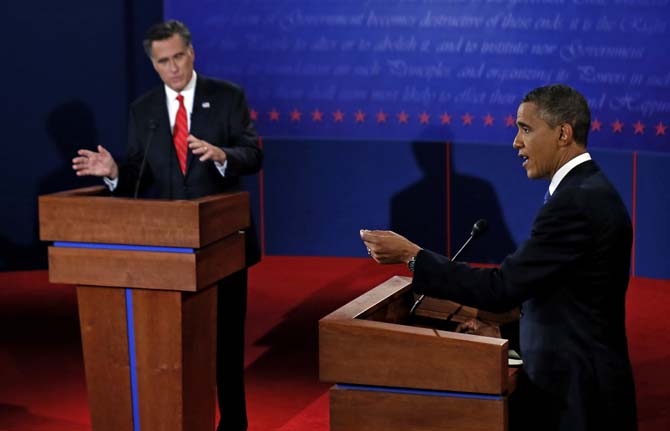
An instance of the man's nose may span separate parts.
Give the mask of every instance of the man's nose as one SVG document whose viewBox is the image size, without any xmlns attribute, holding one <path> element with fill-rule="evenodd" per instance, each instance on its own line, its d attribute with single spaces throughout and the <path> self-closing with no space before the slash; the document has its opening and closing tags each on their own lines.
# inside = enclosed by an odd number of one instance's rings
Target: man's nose
<svg viewBox="0 0 670 431">
<path fill-rule="evenodd" d="M 518 132 L 513 141 L 513 148 L 517 149 L 521 147 L 523 144 L 519 133 Z"/>
</svg>

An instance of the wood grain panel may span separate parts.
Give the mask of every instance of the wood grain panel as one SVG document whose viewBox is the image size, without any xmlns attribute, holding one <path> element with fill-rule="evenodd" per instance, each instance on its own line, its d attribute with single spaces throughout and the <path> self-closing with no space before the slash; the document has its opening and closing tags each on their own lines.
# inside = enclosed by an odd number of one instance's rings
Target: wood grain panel
<svg viewBox="0 0 670 431">
<path fill-rule="evenodd" d="M 141 430 L 164 431 L 183 431 L 183 392 L 182 329 L 181 292 L 168 292 L 145 290 L 133 290 L 133 303 L 137 378 L 140 424 Z"/>
<path fill-rule="evenodd" d="M 244 233 L 237 232 L 194 253 L 177 253 L 61 247 L 52 246 L 48 248 L 49 260 L 49 278 L 52 283 L 82 284 L 104 286 L 121 286 L 133 288 L 192 291 L 207 287 L 221 279 L 243 268 L 245 263 L 244 246 Z"/>
<path fill-rule="evenodd" d="M 216 350 L 217 288 L 213 287 L 196 293 L 184 293 L 182 301 L 182 320 L 183 324 L 182 341 L 183 352 L 184 424 L 184 431 L 211 431 L 215 429 L 216 402 Z"/>
<path fill-rule="evenodd" d="M 518 308 L 507 312 L 499 313 L 494 313 L 472 307 L 462 306 L 459 310 L 460 304 L 448 300 L 426 297 L 415 311 L 416 315 L 440 319 L 445 319 L 452 315 L 452 313 L 456 312 L 450 319 L 456 322 L 460 322 L 469 319 L 476 318 L 484 321 L 502 324 L 514 321 L 519 320 L 520 316 L 520 312 Z"/>
<path fill-rule="evenodd" d="M 245 249 L 244 232 L 237 232 L 196 252 L 197 266 L 197 283 L 198 289 L 210 286 L 229 275 L 242 269 L 245 267 Z"/>
<path fill-rule="evenodd" d="M 507 400 L 492 400 L 378 392 L 331 388 L 330 393 L 330 431 L 446 431 L 450 430 L 465 431 L 507 431 Z"/>
<path fill-rule="evenodd" d="M 321 320 L 348 320 L 357 318 L 364 319 L 378 311 L 381 308 L 387 307 L 389 302 L 393 302 L 402 296 L 411 293 L 411 283 L 412 279 L 408 277 L 394 276 L 326 316 Z"/>
<path fill-rule="evenodd" d="M 120 244 L 137 244 L 158 246 L 199 247 L 199 233 L 197 211 L 197 206 L 189 201 L 141 200 L 95 196 L 58 195 L 39 196 L 40 230 L 40 239 L 48 241 L 63 241 Z"/>
<path fill-rule="evenodd" d="M 405 300 L 402 295 L 411 295 L 410 279 L 405 277 L 393 277 L 323 318 L 319 321 L 319 355 L 321 380 L 342 383 L 495 394 L 503 393 L 508 390 L 507 340 L 449 332 L 400 324 L 408 312 L 400 309 L 409 307 L 412 301 Z M 366 320 L 370 318 L 379 319 L 389 317 L 394 323 Z"/>
<path fill-rule="evenodd" d="M 126 308 L 125 293 L 123 289 L 77 286 L 77 295 L 88 396 L 92 427 L 96 431 L 109 431 L 132 430 L 133 426 L 129 360 L 127 338 Z"/>
<path fill-rule="evenodd" d="M 324 381 L 357 384 L 495 394 L 504 393 L 507 389 L 507 340 L 453 333 L 423 328 L 417 328 L 400 325 L 361 320 L 345 322 L 320 322 L 319 337 L 320 378 Z"/>
<path fill-rule="evenodd" d="M 171 253 L 135 251 L 57 247 L 52 246 L 48 248 L 49 260 L 49 280 L 54 283 L 82 284 L 104 286 L 119 286 L 139 288 L 192 291 L 197 290 L 196 275 L 196 255 L 192 253 Z"/>
<path fill-rule="evenodd" d="M 62 241 L 181 247 L 200 248 L 249 226 L 249 197 L 247 192 L 220 194 L 192 200 L 163 200 L 135 199 L 101 196 L 103 189 L 98 187 L 75 190 L 42 196 L 38 198 L 40 229 L 40 239 L 47 241 Z"/>
<path fill-rule="evenodd" d="M 246 191 L 233 194 L 228 194 L 224 200 L 218 195 L 205 197 L 198 200 L 199 210 L 201 223 L 200 225 L 201 247 L 219 239 L 228 236 L 232 233 L 250 226 L 249 194 Z"/>
</svg>

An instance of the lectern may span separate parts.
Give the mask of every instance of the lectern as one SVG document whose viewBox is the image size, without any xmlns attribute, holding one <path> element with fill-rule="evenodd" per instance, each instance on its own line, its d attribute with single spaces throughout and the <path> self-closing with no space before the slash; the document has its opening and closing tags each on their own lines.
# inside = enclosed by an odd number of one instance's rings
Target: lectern
<svg viewBox="0 0 670 431">
<path fill-rule="evenodd" d="M 516 369 L 508 368 L 508 340 L 457 333 L 437 328 L 441 323 L 454 317 L 477 317 L 501 323 L 514 319 L 514 313 L 494 315 L 449 302 L 427 298 L 417 311 L 418 318 L 408 315 L 415 298 L 411 290 L 411 278 L 395 276 L 323 318 L 319 321 L 319 346 L 320 380 L 338 383 L 330 389 L 330 431 L 506 431 L 508 424 L 507 398 L 515 386 Z"/>
<path fill-rule="evenodd" d="M 192 200 L 139 200 L 105 196 L 105 187 L 89 187 L 39 197 L 40 239 L 54 242 L 48 249 L 50 282 L 76 284 L 87 386 L 93 431 L 155 430 L 176 431 L 211 431 L 215 426 L 216 320 L 217 289 L 211 288 L 219 280 L 245 267 L 244 233 L 240 231 L 250 225 L 248 193 L 220 194 Z"/>
</svg>

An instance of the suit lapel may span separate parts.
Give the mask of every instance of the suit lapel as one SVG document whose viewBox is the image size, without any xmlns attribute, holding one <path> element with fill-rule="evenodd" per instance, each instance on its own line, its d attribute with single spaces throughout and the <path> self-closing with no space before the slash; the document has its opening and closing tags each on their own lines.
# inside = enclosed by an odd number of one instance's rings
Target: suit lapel
<svg viewBox="0 0 670 431">
<path fill-rule="evenodd" d="M 190 134 L 198 138 L 204 139 L 206 129 L 210 123 L 209 121 L 213 107 L 213 103 L 209 96 L 210 92 L 208 88 L 208 80 L 198 75 L 196 83 L 192 113 L 191 114 L 191 121 Z M 193 162 L 194 156 L 191 151 L 188 151 L 187 164 L 187 176 Z"/>
<path fill-rule="evenodd" d="M 171 154 L 171 156 L 176 157 L 176 153 L 173 148 L 172 132 L 170 125 L 169 116 L 166 101 L 166 96 L 164 88 L 161 86 L 161 91 L 158 91 L 155 99 L 151 105 L 151 118 L 156 121 L 157 125 L 155 140 L 161 147 L 161 154 Z M 165 147 L 172 148 L 172 152 L 165 152 Z"/>
</svg>

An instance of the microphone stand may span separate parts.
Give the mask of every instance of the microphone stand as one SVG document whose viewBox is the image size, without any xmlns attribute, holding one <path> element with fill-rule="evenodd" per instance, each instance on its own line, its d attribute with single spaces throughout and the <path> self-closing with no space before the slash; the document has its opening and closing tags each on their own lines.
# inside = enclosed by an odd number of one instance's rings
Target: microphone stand
<svg viewBox="0 0 670 431">
<path fill-rule="evenodd" d="M 455 261 L 460 254 L 473 239 L 478 236 L 482 233 L 487 229 L 488 225 L 487 221 L 484 219 L 479 219 L 474 225 L 471 232 L 469 238 L 465 242 L 450 260 L 451 262 Z M 421 294 L 417 300 L 413 304 L 409 311 L 409 315 L 413 316 L 418 306 L 421 304 L 425 297 L 425 294 Z M 455 312 L 451 313 L 448 320 L 450 320 L 455 314 L 459 312 L 462 307 L 461 305 Z"/>
<path fill-rule="evenodd" d="M 141 164 L 137 180 L 135 186 L 133 197 L 135 199 L 137 199 L 139 191 L 141 180 L 145 169 L 147 156 L 152 140 L 155 131 L 157 127 L 156 121 L 150 121 L 149 126 L 149 135 L 147 140 L 147 144 L 145 148 Z"/>
</svg>

